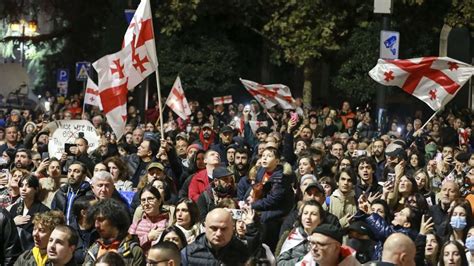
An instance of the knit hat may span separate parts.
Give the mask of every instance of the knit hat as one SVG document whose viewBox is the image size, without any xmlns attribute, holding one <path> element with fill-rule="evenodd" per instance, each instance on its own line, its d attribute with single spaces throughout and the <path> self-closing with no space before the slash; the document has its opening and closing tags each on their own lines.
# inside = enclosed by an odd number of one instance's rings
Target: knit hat
<svg viewBox="0 0 474 266">
<path fill-rule="evenodd" d="M 226 177 L 232 175 L 232 174 L 226 167 L 220 166 L 213 170 L 212 177 L 215 179 L 220 179 L 218 178 Z"/>
<path fill-rule="evenodd" d="M 304 192 L 307 192 L 309 189 L 314 188 L 315 188 L 324 195 L 325 193 L 325 191 L 321 184 L 318 183 L 318 182 L 314 182 L 309 184 L 308 185 L 305 190 Z"/>
<path fill-rule="evenodd" d="M 300 182 L 300 184 L 304 183 L 304 181 L 308 180 L 306 179 L 311 179 L 313 182 L 317 182 L 317 178 L 312 174 L 306 174 L 302 176 Z"/>
<path fill-rule="evenodd" d="M 342 244 L 343 236 L 343 232 L 335 226 L 330 224 L 322 224 L 314 229 L 312 233 L 318 233 L 324 235 L 333 239 Z"/>
<path fill-rule="evenodd" d="M 186 150 L 186 153 L 188 153 L 190 149 L 195 148 L 193 149 L 199 150 L 203 150 L 202 146 L 201 145 L 197 143 L 192 143 L 194 144 L 189 145 Z"/>
</svg>

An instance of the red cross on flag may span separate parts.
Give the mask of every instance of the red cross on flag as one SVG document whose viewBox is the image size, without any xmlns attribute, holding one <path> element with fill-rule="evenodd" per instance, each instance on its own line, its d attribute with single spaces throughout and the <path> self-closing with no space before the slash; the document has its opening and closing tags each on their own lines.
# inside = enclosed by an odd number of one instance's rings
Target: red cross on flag
<svg viewBox="0 0 474 266">
<path fill-rule="evenodd" d="M 103 110 L 99 94 L 98 86 L 88 77 L 86 87 L 84 99 L 84 103 L 90 105 L 97 106 L 102 110 Z"/>
<path fill-rule="evenodd" d="M 225 96 L 217 97 L 213 97 L 213 101 L 214 105 L 218 105 L 229 104 L 233 102 L 232 95 L 227 95 Z"/>
<path fill-rule="evenodd" d="M 174 112 L 183 119 L 185 120 L 191 115 L 191 111 L 184 93 L 181 83 L 180 77 L 178 76 L 174 83 L 174 84 L 166 101 L 166 105 Z"/>
<path fill-rule="evenodd" d="M 240 80 L 249 93 L 263 106 L 268 109 L 278 104 L 284 109 L 295 109 L 294 100 L 291 94 L 290 90 L 286 85 L 280 84 L 276 84 L 264 85 L 248 80 L 240 79 Z"/>
<path fill-rule="evenodd" d="M 127 91 L 132 89 L 144 80 L 147 76 L 156 71 L 158 64 L 156 53 L 154 33 L 149 0 L 141 0 L 137 9 L 125 34 L 121 50 L 113 54 L 107 55 L 92 63 L 98 74 L 98 88 L 102 104 L 107 121 L 114 131 L 119 140 L 124 132 L 127 114 Z"/>
<path fill-rule="evenodd" d="M 387 60 L 379 59 L 377 64 L 369 73 L 370 77 L 382 85 L 393 86 L 397 86 L 401 88 L 406 92 L 416 97 L 426 103 L 431 108 L 436 111 L 446 105 L 456 94 L 460 89 L 470 78 L 474 73 L 474 67 L 468 64 L 446 57 L 425 57 L 402 60 Z"/>
</svg>

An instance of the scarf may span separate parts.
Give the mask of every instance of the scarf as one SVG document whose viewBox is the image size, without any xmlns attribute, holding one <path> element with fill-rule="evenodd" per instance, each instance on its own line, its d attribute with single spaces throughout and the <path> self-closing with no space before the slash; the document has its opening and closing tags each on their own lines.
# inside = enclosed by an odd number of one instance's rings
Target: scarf
<svg viewBox="0 0 474 266">
<path fill-rule="evenodd" d="M 38 266 L 43 266 L 45 265 L 48 258 L 47 254 L 41 255 L 40 250 L 38 247 L 33 247 L 32 251 L 34 259 Z"/>
<path fill-rule="evenodd" d="M 117 251 L 120 245 L 121 241 L 119 240 L 115 240 L 108 244 L 105 243 L 101 240 L 97 240 L 97 241 L 99 245 L 99 250 L 97 256 L 97 258 L 109 251 Z"/>
<path fill-rule="evenodd" d="M 307 239 L 306 238 L 302 233 L 301 235 L 300 230 L 297 229 L 299 228 L 295 228 L 291 230 L 288 236 L 284 242 L 281 249 L 280 254 L 284 253 L 284 252 L 289 250 L 295 247 Z"/>
</svg>

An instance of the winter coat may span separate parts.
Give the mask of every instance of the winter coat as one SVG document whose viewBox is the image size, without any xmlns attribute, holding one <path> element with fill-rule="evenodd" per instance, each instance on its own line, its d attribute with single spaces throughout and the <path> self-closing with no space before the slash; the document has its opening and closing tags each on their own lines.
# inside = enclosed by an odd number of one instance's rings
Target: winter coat
<svg viewBox="0 0 474 266">
<path fill-rule="evenodd" d="M 33 236 L 33 227 L 34 229 L 33 221 L 33 217 L 35 214 L 45 212 L 50 210 L 49 208 L 40 202 L 36 201 L 32 205 L 26 214 L 31 217 L 29 221 L 25 224 L 16 226 L 19 234 L 21 246 L 23 250 L 31 249 L 34 245 Z M 13 218 L 19 215 L 22 215 L 23 209 L 24 208 L 22 199 L 20 201 L 13 205 L 10 210 L 10 213 Z"/>
<path fill-rule="evenodd" d="M 125 262 L 125 265 L 141 266 L 146 264 L 146 262 L 144 254 L 136 239 L 130 235 L 127 235 L 121 242 L 116 252 L 121 255 Z M 87 266 L 91 266 L 95 264 L 99 250 L 99 246 L 100 244 L 96 241 L 89 249 L 85 258 L 84 264 L 83 265 Z"/>
<path fill-rule="evenodd" d="M 207 171 L 207 169 L 203 169 L 196 173 L 193 177 L 189 185 L 188 193 L 188 197 L 194 201 L 196 203 L 201 193 L 205 191 L 209 185 L 209 179 Z"/>
<path fill-rule="evenodd" d="M 285 241 L 287 241 L 294 232 L 296 230 L 298 230 L 299 234 L 304 237 L 303 238 L 301 242 L 300 242 L 295 246 L 285 251 L 284 251 L 278 255 L 277 262 L 279 266 L 292 265 L 293 265 L 302 259 L 307 253 L 310 247 L 309 248 L 309 243 L 307 239 L 307 235 L 304 231 L 304 230 L 301 226 L 294 229 L 288 233 L 286 234 Z"/>
<path fill-rule="evenodd" d="M 211 248 L 204 233 L 196 238 L 195 242 L 188 245 L 181 251 L 181 265 L 185 266 L 188 265 L 243 265 L 249 258 L 249 252 L 246 245 L 235 237 L 233 237 L 229 243 L 225 246 L 216 251 Z"/>
<path fill-rule="evenodd" d="M 78 192 L 74 193 L 71 187 L 67 184 L 60 187 L 58 191 L 55 194 L 53 200 L 51 204 L 51 209 L 58 210 L 62 211 L 65 215 L 66 220 L 69 225 L 74 225 L 76 222 L 74 217 L 72 213 L 72 206 L 77 199 L 89 195 L 94 195 L 88 182 L 83 182 L 80 186 Z M 68 206 L 68 196 L 73 197 L 71 202 L 71 206 Z"/>
<path fill-rule="evenodd" d="M 17 229 L 13 220 L 13 219 L 7 210 L 0 208 L 0 239 L 2 239 L 2 243 L 0 247 L 0 263 L 3 263 L 3 265 L 13 265 L 16 259 L 20 254 L 22 250 L 21 249 L 20 243 L 18 235 Z"/>
<path fill-rule="evenodd" d="M 139 238 L 140 245 L 146 254 L 151 247 L 157 241 L 152 241 L 148 238 L 148 234 L 151 230 L 160 228 L 164 230 L 169 224 L 169 213 L 161 213 L 156 219 L 156 221 L 151 221 L 147 215 L 143 215 L 143 217 L 136 222 L 131 225 L 128 231 L 130 234 L 135 235 Z"/>
<path fill-rule="evenodd" d="M 338 266 L 357 266 L 361 265 L 357 260 L 355 256 L 356 252 L 351 248 L 347 246 L 343 245 L 342 245 L 340 249 Z M 304 256 L 302 260 L 295 264 L 296 266 L 313 265 L 315 264 L 314 261 L 311 251 Z M 325 265 L 320 265 L 323 266 Z"/>
<path fill-rule="evenodd" d="M 291 230 L 294 226 L 296 222 L 298 219 L 298 209 L 294 208 L 287 216 L 284 220 L 282 225 L 280 229 L 280 235 L 282 235 L 286 232 Z M 322 224 L 330 224 L 336 226 L 337 228 L 341 228 L 341 226 L 337 217 L 330 213 L 326 211 L 325 215 L 325 219 L 322 222 Z"/>
<path fill-rule="evenodd" d="M 330 197 L 329 212 L 339 218 L 340 223 L 343 228 L 347 226 L 349 221 L 345 218 L 347 214 L 355 214 L 357 211 L 357 206 L 354 191 L 352 191 L 347 195 L 343 195 L 341 191 L 337 188 Z"/>
<path fill-rule="evenodd" d="M 284 172 L 284 166 L 278 165 L 271 175 L 268 181 L 263 185 L 263 198 L 252 203 L 252 208 L 261 212 L 261 222 L 264 223 L 271 219 L 276 219 L 285 217 L 291 210 L 294 204 L 294 194 L 291 185 L 292 180 L 291 173 Z M 257 182 L 261 182 L 265 174 L 265 168 L 261 167 L 257 173 Z"/>
<path fill-rule="evenodd" d="M 356 220 L 361 220 L 365 222 L 373 235 L 373 240 L 377 241 L 375 247 L 375 251 L 372 259 L 376 260 L 380 259 L 382 254 L 383 244 L 390 235 L 394 233 L 402 233 L 410 237 L 414 241 L 416 240 L 418 233 L 411 229 L 400 226 L 395 226 L 386 222 L 386 220 L 376 213 L 369 215 L 362 214 L 358 213 L 354 218 Z"/>
<path fill-rule="evenodd" d="M 21 254 L 15 262 L 14 265 L 16 266 L 33 265 L 37 265 L 37 264 L 33 255 L 32 249 L 29 249 Z"/>
<path fill-rule="evenodd" d="M 137 187 L 141 177 L 146 175 L 147 173 L 147 167 L 150 162 L 145 162 L 135 153 L 133 154 L 125 156 L 121 158 L 126 162 L 127 162 L 129 170 L 131 174 L 131 180 L 129 180 L 133 183 L 133 187 Z"/>
</svg>

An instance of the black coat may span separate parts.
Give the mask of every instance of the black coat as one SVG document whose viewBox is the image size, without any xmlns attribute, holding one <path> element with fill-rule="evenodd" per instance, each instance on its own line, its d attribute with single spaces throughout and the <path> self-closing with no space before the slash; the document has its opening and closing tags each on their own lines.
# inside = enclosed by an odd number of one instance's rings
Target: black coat
<svg viewBox="0 0 474 266">
<path fill-rule="evenodd" d="M 181 265 L 244 265 L 249 258 L 249 252 L 246 245 L 235 237 L 234 236 L 227 245 L 217 251 L 213 250 L 209 245 L 204 233 L 196 238 L 195 242 L 185 247 L 181 252 Z"/>
<path fill-rule="evenodd" d="M 72 193 L 72 188 L 68 185 L 63 185 L 55 194 L 51 204 L 51 209 L 58 210 L 62 211 L 65 215 L 66 221 L 68 220 L 68 216 L 67 212 L 68 206 L 67 207 L 68 197 L 68 193 Z M 79 198 L 83 197 L 87 195 L 94 195 L 88 182 L 83 182 L 79 189 L 76 193 L 72 203 Z M 71 211 L 69 219 L 69 224 L 72 225 L 76 222 Z M 72 205 L 71 208 L 72 210 Z"/>
<path fill-rule="evenodd" d="M 0 207 L 0 239 L 2 240 L 2 244 L 0 246 L 0 264 L 5 265 L 13 265 L 17 258 L 21 253 L 21 247 L 19 239 L 17 230 L 13 219 L 8 211 Z"/>
<path fill-rule="evenodd" d="M 19 232 L 21 245 L 24 250 L 33 248 L 34 244 L 33 237 L 33 227 L 34 229 L 33 221 L 33 217 L 35 214 L 45 212 L 50 210 L 49 208 L 40 202 L 34 202 L 26 214 L 30 216 L 30 220 L 25 224 L 16 226 Z M 22 214 L 23 210 L 23 201 L 20 201 L 13 205 L 10 211 L 11 217 L 15 217 Z"/>
</svg>

